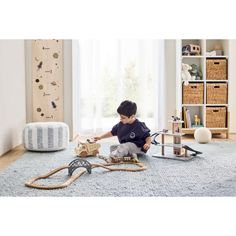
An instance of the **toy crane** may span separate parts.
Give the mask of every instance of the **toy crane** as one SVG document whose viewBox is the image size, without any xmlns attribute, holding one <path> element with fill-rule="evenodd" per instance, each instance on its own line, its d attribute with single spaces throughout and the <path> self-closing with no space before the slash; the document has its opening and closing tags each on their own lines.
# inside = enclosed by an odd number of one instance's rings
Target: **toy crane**
<svg viewBox="0 0 236 236">
<path fill-rule="evenodd" d="M 161 153 L 159 154 L 154 154 L 151 156 L 158 158 L 172 159 L 179 160 L 183 161 L 190 160 L 194 157 L 195 157 L 199 154 L 203 153 L 193 149 L 188 146 L 181 143 L 183 134 L 181 131 L 181 129 L 183 121 L 179 118 L 175 116 L 172 116 L 172 120 L 171 120 L 167 122 L 172 123 L 172 128 L 171 132 L 165 129 L 154 134 L 151 136 L 154 136 L 153 142 L 151 143 L 156 145 L 161 146 Z M 165 143 L 165 136 L 173 136 L 173 143 Z M 171 153 L 165 154 L 165 148 L 167 147 L 173 147 L 173 154 Z M 161 143 L 159 143 L 154 139 L 159 135 L 161 135 Z M 190 154 L 188 154 L 188 151 L 193 152 Z"/>
</svg>

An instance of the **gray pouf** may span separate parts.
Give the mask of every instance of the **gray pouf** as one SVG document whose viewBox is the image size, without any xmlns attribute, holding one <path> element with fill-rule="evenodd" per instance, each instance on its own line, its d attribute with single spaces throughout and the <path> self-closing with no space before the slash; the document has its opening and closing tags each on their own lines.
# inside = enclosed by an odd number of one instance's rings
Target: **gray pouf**
<svg viewBox="0 0 236 236">
<path fill-rule="evenodd" d="M 69 142 L 69 129 L 68 125 L 62 122 L 34 122 L 32 123 L 28 123 L 25 127 L 23 133 L 23 143 L 24 147 L 28 150 L 37 151 L 55 151 L 64 149 L 68 146 Z"/>
</svg>

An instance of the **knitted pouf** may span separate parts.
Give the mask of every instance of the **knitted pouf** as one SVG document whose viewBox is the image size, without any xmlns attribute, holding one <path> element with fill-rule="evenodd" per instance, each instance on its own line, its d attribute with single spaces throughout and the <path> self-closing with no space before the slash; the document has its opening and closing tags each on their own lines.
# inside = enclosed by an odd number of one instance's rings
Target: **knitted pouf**
<svg viewBox="0 0 236 236">
<path fill-rule="evenodd" d="M 23 142 L 24 146 L 27 150 L 38 151 L 54 151 L 61 150 L 66 148 L 69 142 L 69 130 L 68 125 L 62 122 L 34 122 L 32 123 L 28 123 L 25 127 L 23 133 Z"/>
</svg>

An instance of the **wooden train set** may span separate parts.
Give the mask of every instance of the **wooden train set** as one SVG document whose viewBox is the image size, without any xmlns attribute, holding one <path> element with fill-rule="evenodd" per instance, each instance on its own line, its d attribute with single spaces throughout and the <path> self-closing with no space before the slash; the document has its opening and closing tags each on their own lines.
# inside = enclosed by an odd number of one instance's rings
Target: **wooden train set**
<svg viewBox="0 0 236 236">
<path fill-rule="evenodd" d="M 111 160 L 109 163 L 105 157 L 98 154 L 99 152 L 100 145 L 88 139 L 87 142 L 79 142 L 78 146 L 75 149 L 75 154 L 81 158 L 77 158 L 68 164 L 55 169 L 44 175 L 39 176 L 32 179 L 25 183 L 25 186 L 32 188 L 42 189 L 46 190 L 64 188 L 68 186 L 72 183 L 82 175 L 87 172 L 91 174 L 92 169 L 97 168 L 101 168 L 105 169 L 109 171 L 128 171 L 132 172 L 143 171 L 147 169 L 145 165 L 137 159 L 130 157 L 122 157 L 117 160 Z M 203 153 L 193 149 L 188 146 L 181 143 L 182 136 L 185 135 L 181 131 L 181 127 L 183 122 L 177 117 L 173 116 L 171 121 L 169 121 L 172 125 L 172 131 L 170 132 L 167 130 L 163 130 L 153 134 L 152 137 L 153 137 L 152 144 L 156 145 L 161 147 L 161 153 L 157 154 L 153 154 L 152 156 L 158 158 L 171 159 L 185 161 L 190 160 L 198 155 Z M 38 184 L 35 182 L 42 179 L 46 179 L 63 170 L 68 168 L 68 178 L 64 183 L 47 186 L 42 184 Z M 83 158 L 88 156 L 95 156 L 106 161 L 106 163 L 91 163 Z M 115 168 L 110 166 L 121 165 L 126 164 L 138 166 L 135 168 L 123 168 L 119 167 Z M 173 136 L 173 143 L 165 143 L 165 136 Z M 173 149 L 173 154 L 166 154 L 165 148 L 169 147 Z M 73 175 L 74 171 L 79 168 L 84 168 L 83 170 Z M 156 137 L 161 134 L 161 143 L 157 142 Z M 191 154 L 188 153 L 190 150 Z"/>
</svg>

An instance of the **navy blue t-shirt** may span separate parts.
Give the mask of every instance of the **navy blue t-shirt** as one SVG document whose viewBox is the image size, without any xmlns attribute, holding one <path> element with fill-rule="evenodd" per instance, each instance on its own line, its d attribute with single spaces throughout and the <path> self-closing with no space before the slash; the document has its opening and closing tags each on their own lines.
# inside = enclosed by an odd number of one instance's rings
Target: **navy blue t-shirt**
<svg viewBox="0 0 236 236">
<path fill-rule="evenodd" d="M 120 122 L 114 126 L 113 127 L 111 131 L 111 132 L 113 136 L 117 136 L 120 143 L 132 142 L 133 143 L 137 145 L 135 146 L 142 148 L 141 150 L 144 152 L 148 152 L 147 151 L 143 149 L 143 145 L 146 143 L 145 139 L 150 136 L 150 129 L 148 128 L 147 127 L 144 122 L 140 122 L 137 118 L 132 124 L 124 124 L 121 122 Z"/>
</svg>

